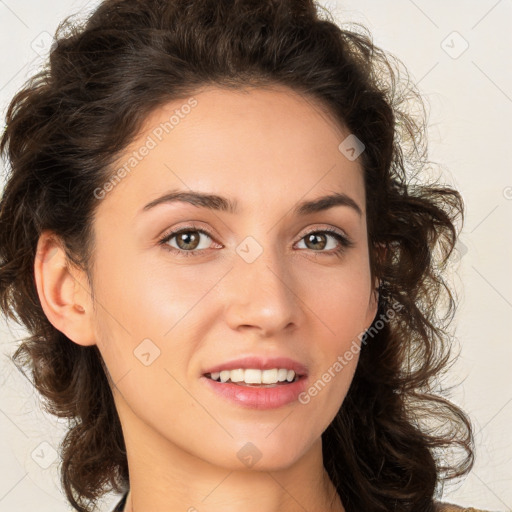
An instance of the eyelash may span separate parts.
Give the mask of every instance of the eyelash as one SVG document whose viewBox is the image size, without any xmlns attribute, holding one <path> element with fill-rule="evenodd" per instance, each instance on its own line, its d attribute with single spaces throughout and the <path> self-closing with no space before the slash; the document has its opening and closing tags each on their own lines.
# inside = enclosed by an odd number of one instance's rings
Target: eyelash
<svg viewBox="0 0 512 512">
<path fill-rule="evenodd" d="M 183 250 L 172 247 L 167 244 L 171 239 L 180 234 L 186 232 L 196 232 L 204 234 L 213 240 L 213 236 L 208 232 L 200 228 L 193 225 L 190 225 L 165 234 L 163 238 L 159 240 L 159 244 L 163 246 L 164 249 L 176 254 L 187 257 L 191 256 L 195 256 L 199 253 L 204 253 L 206 249 L 199 249 L 188 251 Z M 332 228 L 326 228 L 319 230 L 312 230 L 304 234 L 300 240 L 311 234 L 327 233 L 335 238 L 339 243 L 339 248 L 329 251 L 312 251 L 315 255 L 322 254 L 337 256 L 346 250 L 354 246 L 355 244 L 345 236 L 341 234 L 336 230 Z"/>
</svg>

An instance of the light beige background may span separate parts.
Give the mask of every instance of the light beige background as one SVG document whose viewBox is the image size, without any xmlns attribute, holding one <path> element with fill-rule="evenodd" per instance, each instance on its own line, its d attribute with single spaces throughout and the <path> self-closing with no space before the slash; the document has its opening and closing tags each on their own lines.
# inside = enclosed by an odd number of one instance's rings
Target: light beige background
<svg viewBox="0 0 512 512">
<path fill-rule="evenodd" d="M 471 474 L 454 485 L 445 487 L 443 499 L 450 502 L 495 511 L 512 511 L 512 338 L 509 330 L 512 313 L 512 166 L 510 161 L 512 104 L 512 2 L 508 0 L 463 1 L 419 0 L 349 0 L 323 2 L 341 22 L 360 21 L 371 29 L 376 43 L 397 56 L 404 62 L 426 99 L 429 110 L 430 159 L 441 164 L 446 181 L 459 189 L 466 201 L 467 215 L 459 246 L 460 265 L 452 280 L 461 302 L 454 323 L 461 356 L 450 374 L 451 382 L 461 384 L 451 395 L 453 400 L 468 411 L 475 425 L 477 448 L 477 462 Z M 25 379 L 8 360 L 23 332 L 15 326 L 0 322 L 1 358 L 0 364 L 0 511 L 60 512 L 70 510 L 60 490 L 57 449 L 66 425 L 41 412 L 38 398 Z M 41 65 L 58 22 L 67 15 L 79 11 L 88 13 L 99 2 L 80 0 L 0 0 L 0 107 L 3 118 L 8 101 L 25 80 Z M 118 498 L 112 495 L 105 499 L 105 511 L 110 510 Z"/>
</svg>

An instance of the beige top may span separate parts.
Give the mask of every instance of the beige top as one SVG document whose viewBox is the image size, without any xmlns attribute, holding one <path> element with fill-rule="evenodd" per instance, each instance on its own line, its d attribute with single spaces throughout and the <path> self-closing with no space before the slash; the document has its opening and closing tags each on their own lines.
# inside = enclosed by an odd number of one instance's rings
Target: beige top
<svg viewBox="0 0 512 512">
<path fill-rule="evenodd" d="M 467 508 L 461 507 L 457 505 L 443 502 L 438 502 L 436 503 L 437 507 L 436 512 L 488 512 L 483 510 L 472 508 Z"/>
<path fill-rule="evenodd" d="M 436 502 L 436 512 L 489 512 L 483 510 L 472 508 L 467 508 L 461 507 L 457 505 L 444 502 Z M 124 495 L 122 499 L 117 505 L 113 512 L 123 512 L 127 499 L 128 494 L 128 490 Z"/>
</svg>

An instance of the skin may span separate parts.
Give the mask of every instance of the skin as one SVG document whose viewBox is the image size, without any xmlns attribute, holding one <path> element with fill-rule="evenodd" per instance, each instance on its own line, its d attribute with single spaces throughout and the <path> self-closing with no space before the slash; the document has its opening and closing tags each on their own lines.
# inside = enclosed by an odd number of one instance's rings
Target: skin
<svg viewBox="0 0 512 512">
<path fill-rule="evenodd" d="M 377 282 L 372 282 L 369 263 L 364 182 L 360 159 L 348 160 L 337 147 L 349 132 L 334 122 L 316 103 L 282 87 L 237 91 L 208 87 L 193 96 L 199 103 L 98 204 L 94 221 L 96 244 L 93 273 L 94 301 L 84 273 L 68 264 L 58 239 L 46 232 L 40 236 L 34 274 L 42 306 L 51 323 L 73 342 L 85 346 L 97 344 L 107 366 L 127 448 L 131 488 L 125 511 L 191 511 L 226 512 L 244 510 L 251 512 L 345 511 L 323 466 L 321 436 L 341 406 L 356 369 L 358 354 L 305 405 L 297 401 L 276 409 L 260 411 L 243 408 L 214 394 L 198 379 L 207 367 L 244 355 L 289 356 L 308 367 L 310 383 L 315 383 L 371 324 L 377 312 Z M 242 211 L 236 215 L 182 203 L 164 204 L 140 214 L 144 205 L 174 188 L 214 193 L 238 200 Z M 186 257 L 166 251 L 157 241 L 173 228 L 180 229 L 192 221 L 213 235 L 200 235 L 199 255 Z M 360 207 L 363 215 L 344 205 L 302 217 L 291 214 L 296 203 L 334 192 L 346 192 Z M 160 107 L 149 115 L 138 137 L 119 158 L 120 164 L 145 143 L 149 134 L 186 102 L 179 100 Z M 248 235 L 255 239 L 264 252 L 250 264 L 235 251 Z M 148 367 L 133 352 L 146 337 L 161 353 Z M 250 441 L 262 455 L 252 467 L 244 465 L 236 454 Z M 355 243 L 335 256 L 339 242 L 321 229 L 336 228 Z M 315 246 L 305 235 L 314 227 L 320 238 Z M 176 237 L 166 245 L 185 250 Z"/>
</svg>

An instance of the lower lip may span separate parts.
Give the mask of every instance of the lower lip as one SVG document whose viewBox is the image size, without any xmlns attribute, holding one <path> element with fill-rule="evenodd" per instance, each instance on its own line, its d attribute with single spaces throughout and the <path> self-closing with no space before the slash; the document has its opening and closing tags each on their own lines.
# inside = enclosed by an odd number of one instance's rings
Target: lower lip
<svg viewBox="0 0 512 512">
<path fill-rule="evenodd" d="M 224 398 L 242 407 L 262 410 L 278 408 L 293 402 L 297 400 L 299 395 L 306 389 L 307 377 L 303 376 L 294 382 L 273 387 L 252 387 L 239 385 L 231 383 L 224 383 L 202 376 L 201 379 L 215 392 Z"/>
</svg>

